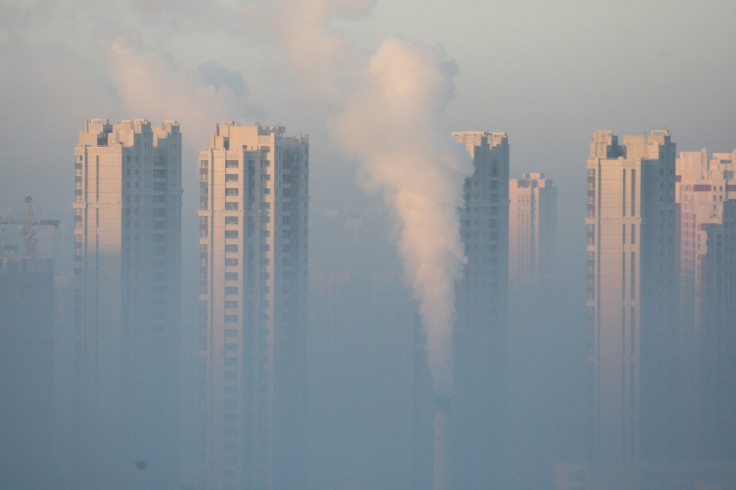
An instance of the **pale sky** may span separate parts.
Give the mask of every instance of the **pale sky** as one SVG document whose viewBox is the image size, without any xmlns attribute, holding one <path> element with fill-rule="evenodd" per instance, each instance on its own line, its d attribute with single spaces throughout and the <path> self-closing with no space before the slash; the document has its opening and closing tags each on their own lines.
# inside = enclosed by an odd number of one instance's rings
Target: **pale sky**
<svg viewBox="0 0 736 490">
<path fill-rule="evenodd" d="M 290 133 L 302 132 L 312 135 L 311 212 L 315 218 L 336 207 L 346 216 L 362 212 L 359 207 L 378 202 L 364 199 L 354 183 L 355 163 L 338 148 L 327 124 L 342 112 L 346 98 L 356 91 L 360 74 L 385 38 L 396 35 L 410 41 L 429 40 L 443 48 L 460 70 L 454 78 L 455 96 L 441 115 L 441 125 L 450 130 L 482 129 L 508 132 L 511 149 L 511 176 L 539 169 L 555 180 L 561 192 L 560 210 L 562 230 L 582 230 L 582 216 L 562 217 L 583 210 L 583 173 L 592 131 L 610 128 L 620 135 L 667 127 L 680 150 L 731 151 L 736 145 L 736 3 L 729 1 L 559 1 L 401 0 L 373 2 L 369 0 L 255 1 L 134 0 L 107 2 L 70 0 L 0 0 L 0 147 L 0 204 L 32 194 L 49 215 L 69 216 L 73 196 L 72 157 L 79 129 L 87 118 L 179 120 L 184 135 L 185 205 L 196 202 L 194 161 L 215 121 L 224 119 L 283 124 Z M 185 209 L 185 219 L 195 214 Z"/>
</svg>

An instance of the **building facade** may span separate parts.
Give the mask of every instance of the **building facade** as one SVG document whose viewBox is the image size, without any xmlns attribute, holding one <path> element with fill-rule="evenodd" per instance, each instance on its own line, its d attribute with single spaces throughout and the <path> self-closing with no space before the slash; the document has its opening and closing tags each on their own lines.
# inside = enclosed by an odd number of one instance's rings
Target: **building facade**
<svg viewBox="0 0 736 490">
<path fill-rule="evenodd" d="M 691 388 L 696 405 L 690 408 L 698 424 L 692 424 L 698 453 L 694 456 L 707 460 L 730 459 L 736 458 L 736 415 L 733 409 L 736 399 L 736 372 L 735 367 L 736 331 L 733 327 L 736 310 L 736 225 L 733 218 L 736 207 L 736 181 L 733 174 L 736 169 L 736 149 L 730 153 L 715 153 L 709 159 L 706 149 L 696 152 L 681 152 L 677 160 L 677 197 L 679 220 L 680 306 L 681 337 L 687 342 Z"/>
<path fill-rule="evenodd" d="M 512 284 L 520 286 L 537 285 L 543 277 L 551 277 L 555 274 L 556 260 L 556 218 L 557 190 L 552 181 L 540 173 L 524 173 L 521 179 L 509 179 L 509 273 Z"/>
<path fill-rule="evenodd" d="M 453 339 L 454 373 L 450 413 L 450 488 L 506 488 L 507 422 L 507 367 L 508 331 L 507 320 L 508 286 L 509 147 L 507 135 L 501 132 L 468 131 L 451 133 L 466 148 L 474 161 L 474 174 L 464 182 L 465 204 L 459 211 L 461 237 L 464 244 L 467 261 L 463 277 L 456 285 L 456 322 Z"/>
<path fill-rule="evenodd" d="M 137 488 L 162 488 L 178 477 L 178 404 L 181 212 L 181 135 L 178 123 L 171 121 L 156 126 L 140 119 L 111 123 L 103 118 L 86 121 L 75 150 L 74 331 L 75 342 L 74 369 L 75 386 L 74 431 L 77 437 L 77 468 L 79 488 L 120 488 L 124 482 Z"/>
<path fill-rule="evenodd" d="M 210 489 L 260 488 L 303 488 L 305 484 L 307 391 L 306 384 L 306 331 L 308 191 L 309 144 L 306 135 L 287 136 L 282 126 L 242 126 L 232 121 L 216 125 L 209 147 L 200 152 L 200 382 L 202 389 L 200 404 L 202 458 L 201 485 Z"/>
<path fill-rule="evenodd" d="M 677 353 L 675 251 L 675 146 L 667 130 L 656 130 L 647 135 L 624 136 L 622 145 L 610 130 L 599 130 L 593 134 L 587 166 L 587 307 L 588 329 L 587 367 L 588 385 L 588 438 L 591 463 L 599 465 L 627 464 L 643 460 L 667 460 L 674 449 L 676 436 L 673 399 L 677 378 Z"/>
</svg>

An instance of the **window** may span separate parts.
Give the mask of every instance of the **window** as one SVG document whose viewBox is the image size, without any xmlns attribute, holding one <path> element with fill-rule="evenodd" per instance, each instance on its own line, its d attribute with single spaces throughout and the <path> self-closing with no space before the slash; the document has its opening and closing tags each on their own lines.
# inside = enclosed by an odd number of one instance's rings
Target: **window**
<svg viewBox="0 0 736 490">
<path fill-rule="evenodd" d="M 238 251 L 238 245 L 236 244 L 226 244 L 225 247 L 225 252 L 230 252 L 237 253 Z"/>
<path fill-rule="evenodd" d="M 225 315 L 225 323 L 237 323 L 238 319 L 238 316 L 236 315 Z"/>
<path fill-rule="evenodd" d="M 235 329 L 225 329 L 225 337 L 230 338 L 238 337 L 237 336 L 237 330 Z"/>
<path fill-rule="evenodd" d="M 238 294 L 238 288 L 233 286 L 226 286 L 225 289 L 225 294 L 228 295 L 234 295 Z"/>
<path fill-rule="evenodd" d="M 225 265 L 228 266 L 237 266 L 238 264 L 238 259 L 236 258 L 229 258 L 225 259 Z"/>
<path fill-rule="evenodd" d="M 238 279 L 238 273 L 236 272 L 226 272 L 225 275 L 225 279 L 226 281 L 230 280 L 234 280 L 233 281 Z"/>
<path fill-rule="evenodd" d="M 627 174 L 626 169 L 622 169 L 622 174 L 622 216 L 626 217 L 626 207 L 627 179 Z"/>
<path fill-rule="evenodd" d="M 228 196 L 238 196 L 239 194 L 238 189 L 236 188 L 226 188 L 225 191 L 225 195 Z"/>
<path fill-rule="evenodd" d="M 238 168 L 239 164 L 240 163 L 236 160 L 226 160 L 225 165 L 226 168 Z"/>
<path fill-rule="evenodd" d="M 239 222 L 239 218 L 236 216 L 226 216 L 225 220 L 225 224 L 238 224 Z"/>
<path fill-rule="evenodd" d="M 228 309 L 234 309 L 238 307 L 238 302 L 236 301 L 229 300 L 225 301 L 225 308 Z"/>
<path fill-rule="evenodd" d="M 225 233 L 225 238 L 238 238 L 238 230 L 226 230 Z"/>
<path fill-rule="evenodd" d="M 631 266 L 631 276 L 630 280 L 631 282 L 630 289 L 630 293 L 631 299 L 636 299 L 636 280 L 635 282 L 636 276 L 636 253 L 631 251 L 631 258 L 630 256 L 631 263 L 630 268 Z"/>
<path fill-rule="evenodd" d="M 239 178 L 238 174 L 226 174 L 225 179 L 226 182 L 238 182 Z"/>
<path fill-rule="evenodd" d="M 200 217 L 200 237 L 204 238 L 208 236 L 208 218 L 206 217 Z"/>
<path fill-rule="evenodd" d="M 238 210 L 238 203 L 236 202 L 226 202 L 225 205 L 225 209 L 228 210 Z M 206 209 L 206 208 L 207 207 L 203 208 Z"/>
<path fill-rule="evenodd" d="M 636 169 L 632 169 L 631 172 L 631 217 L 636 216 Z"/>
</svg>

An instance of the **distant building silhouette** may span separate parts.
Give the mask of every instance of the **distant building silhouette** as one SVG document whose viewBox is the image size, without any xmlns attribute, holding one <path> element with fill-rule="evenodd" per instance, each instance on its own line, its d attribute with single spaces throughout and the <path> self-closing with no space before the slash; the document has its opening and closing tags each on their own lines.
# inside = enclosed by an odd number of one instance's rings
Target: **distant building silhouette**
<svg viewBox="0 0 736 490">
<path fill-rule="evenodd" d="M 689 424 L 695 434 L 699 451 L 693 456 L 710 461 L 736 460 L 736 340 L 736 202 L 736 149 L 730 153 L 715 153 L 709 158 L 705 149 L 697 152 L 681 152 L 677 162 L 677 197 L 679 216 L 679 242 L 681 291 L 680 302 L 681 333 L 691 361 L 688 367 L 692 399 L 696 401 L 693 411 L 693 423 Z"/>
<path fill-rule="evenodd" d="M 307 135 L 288 136 L 282 126 L 242 126 L 232 121 L 216 125 L 208 147 L 200 152 L 200 383 L 203 387 L 200 409 L 203 419 L 202 442 L 204 449 L 201 483 L 207 489 L 264 488 L 305 488 L 307 414 L 306 363 L 306 328 L 308 193 L 309 144 Z"/>
<path fill-rule="evenodd" d="M 2 455 L 0 462 L 0 488 L 47 488 L 54 484 L 52 452 L 53 435 L 54 335 L 54 286 L 53 263 L 48 259 L 13 255 L 0 256 L 0 451 Z"/>
<path fill-rule="evenodd" d="M 643 490 L 656 489 L 679 490 L 723 490 L 736 488 L 736 465 L 731 462 L 710 464 L 696 463 L 643 463 L 620 466 L 594 466 L 558 464 L 556 470 L 556 490 L 606 490 L 610 489 Z"/>
<path fill-rule="evenodd" d="M 460 211 L 460 229 L 467 259 L 463 277 L 456 285 L 456 321 L 453 338 L 454 374 L 450 413 L 449 488 L 506 488 L 507 424 L 508 276 L 509 145 L 507 135 L 501 132 L 465 131 L 451 134 L 466 147 L 473 160 L 475 174 L 466 180 L 464 188 L 465 202 Z"/>
<path fill-rule="evenodd" d="M 509 179 L 509 271 L 511 283 L 518 286 L 539 284 L 541 277 L 551 278 L 555 273 L 556 261 L 556 220 L 557 190 L 552 180 L 544 178 L 543 173 L 524 173 L 521 179 Z"/>
<path fill-rule="evenodd" d="M 179 309 L 180 305 L 181 177 L 181 135 L 178 123 L 169 121 L 157 126 L 139 118 L 112 124 L 107 119 L 91 119 L 85 123 L 75 150 L 75 170 L 74 325 L 75 346 L 74 373 L 76 392 L 74 431 L 77 437 L 77 460 L 80 488 L 116 488 L 121 480 L 136 488 L 165 488 L 178 475 L 178 382 L 180 343 Z M 145 472 L 141 470 L 138 461 L 145 461 Z"/>
<path fill-rule="evenodd" d="M 662 461 L 673 457 L 678 429 L 674 414 L 678 367 L 675 258 L 675 146 L 667 130 L 656 130 L 647 135 L 624 136 L 622 145 L 610 130 L 600 130 L 593 134 L 587 166 L 587 296 L 588 340 L 587 372 L 589 397 L 588 412 L 588 429 L 591 463 L 606 466 L 650 460 Z"/>
</svg>

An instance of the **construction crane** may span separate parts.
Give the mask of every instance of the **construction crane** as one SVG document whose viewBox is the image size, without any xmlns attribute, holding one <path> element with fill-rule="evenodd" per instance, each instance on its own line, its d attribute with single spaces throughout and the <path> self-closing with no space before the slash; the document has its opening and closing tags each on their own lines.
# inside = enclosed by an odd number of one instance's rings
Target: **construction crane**
<svg viewBox="0 0 736 490">
<path fill-rule="evenodd" d="M 0 217 L 0 250 L 2 250 L 2 225 L 7 224 L 13 224 L 20 225 L 19 229 L 19 233 L 24 236 L 26 257 L 35 257 L 36 253 L 36 241 L 35 226 L 50 226 L 55 230 L 59 225 L 60 221 L 47 219 L 43 220 L 36 220 L 33 211 L 33 200 L 30 195 L 25 198 L 27 205 L 27 220 L 7 219 Z"/>
</svg>

